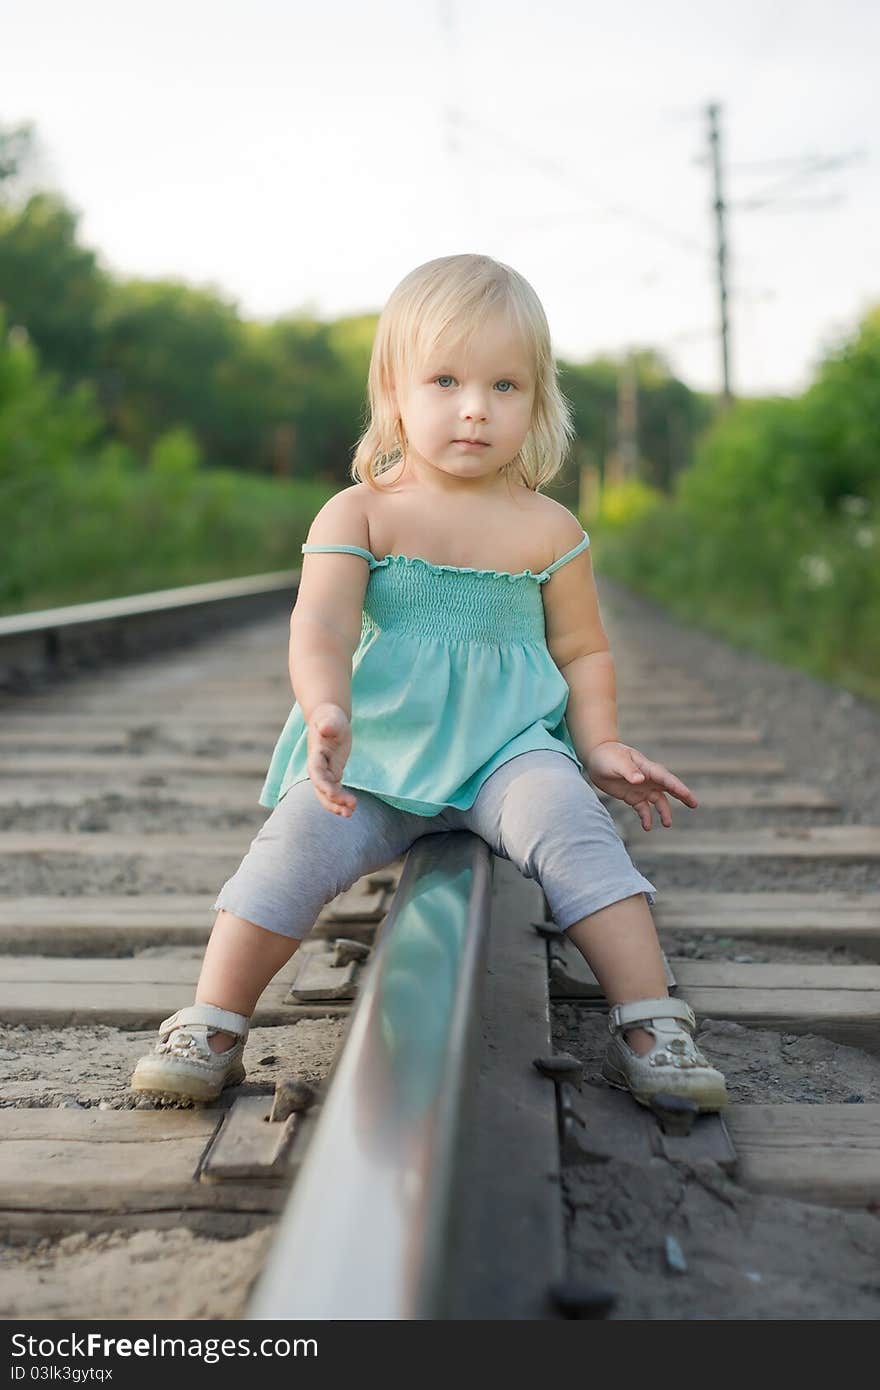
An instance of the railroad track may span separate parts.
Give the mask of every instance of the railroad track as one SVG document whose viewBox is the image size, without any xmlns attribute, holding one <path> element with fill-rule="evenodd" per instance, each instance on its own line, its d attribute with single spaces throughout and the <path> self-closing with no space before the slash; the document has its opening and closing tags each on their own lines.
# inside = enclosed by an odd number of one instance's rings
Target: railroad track
<svg viewBox="0 0 880 1390">
<path fill-rule="evenodd" d="M 274 739 L 289 710 L 285 609 L 173 653 L 4 698 L 0 745 L 0 1018 L 0 1204 L 16 1286 L 8 1307 L 71 1318 L 94 1313 L 89 1269 L 153 1231 L 158 1265 L 170 1235 L 186 1230 L 202 1253 L 219 1240 L 237 1279 L 188 1313 L 186 1256 L 168 1246 L 167 1298 L 157 1317 L 627 1317 L 601 1246 L 578 1250 L 578 1190 L 621 1164 L 642 1173 L 712 1171 L 728 1193 L 783 1198 L 793 1223 L 803 1206 L 870 1214 L 880 1200 L 880 1100 L 804 1102 L 735 1099 L 724 1119 L 649 1112 L 595 1081 L 605 1004 L 579 953 L 548 929 L 543 894 L 471 835 L 430 837 L 326 906 L 311 936 L 266 991 L 253 1018 L 246 1083 L 198 1110 L 135 1106 L 126 1081 L 160 1020 L 191 998 L 219 884 L 232 872 L 266 814 L 256 799 Z M 655 913 L 674 989 L 695 1007 L 710 1057 L 770 1036 L 790 1052 L 803 1039 L 880 1071 L 880 893 L 844 884 L 832 891 L 754 886 L 774 866 L 785 884 L 820 861 L 876 877 L 880 828 L 835 823 L 835 803 L 798 771 L 796 775 L 699 682 L 644 664 L 639 648 L 607 620 L 618 668 L 622 733 L 699 788 L 701 818 L 739 818 L 711 829 L 673 802 L 674 828 L 644 834 L 630 810 L 608 802 L 639 866 L 659 885 Z M 673 1280 L 687 1270 L 688 1252 L 663 1218 L 651 1236 L 661 1274 Z M 140 1316 L 136 1267 L 110 1297 L 106 1317 Z"/>
</svg>

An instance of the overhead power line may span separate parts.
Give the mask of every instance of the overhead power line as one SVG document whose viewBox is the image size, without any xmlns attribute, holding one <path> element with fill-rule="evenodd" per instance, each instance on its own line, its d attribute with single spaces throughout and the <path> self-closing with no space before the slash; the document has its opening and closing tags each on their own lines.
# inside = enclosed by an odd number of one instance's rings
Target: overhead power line
<svg viewBox="0 0 880 1390">
<path fill-rule="evenodd" d="M 486 122 L 478 120 L 457 108 L 455 115 L 458 123 L 496 141 L 503 141 L 516 152 L 518 157 L 532 168 L 561 183 L 569 193 L 573 191 L 582 199 L 596 216 L 627 219 L 642 225 L 680 250 L 705 256 L 709 249 L 707 244 L 626 204 L 600 202 L 582 188 L 578 175 L 560 163 L 533 149 L 521 140 L 513 141 L 510 132 L 500 132 Z"/>
</svg>

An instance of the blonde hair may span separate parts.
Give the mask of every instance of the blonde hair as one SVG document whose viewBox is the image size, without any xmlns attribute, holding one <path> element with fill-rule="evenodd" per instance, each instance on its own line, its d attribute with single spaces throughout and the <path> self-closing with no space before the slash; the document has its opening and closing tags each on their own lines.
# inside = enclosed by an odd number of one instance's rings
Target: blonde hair
<svg viewBox="0 0 880 1390">
<path fill-rule="evenodd" d="M 350 471 L 353 478 L 381 491 L 376 478 L 405 455 L 407 442 L 401 418 L 393 403 L 392 387 L 413 373 L 443 339 L 454 337 L 452 345 L 465 344 L 498 309 L 507 312 L 512 331 L 520 333 L 534 371 L 535 391 L 530 429 L 518 453 L 505 467 L 506 475 L 536 492 L 562 469 L 575 431 L 569 402 L 560 390 L 546 315 L 537 294 L 523 276 L 509 266 L 480 254 L 460 254 L 437 258 L 415 268 L 393 290 L 379 318 L 373 344 L 368 377 L 368 423 L 358 441 Z"/>
</svg>

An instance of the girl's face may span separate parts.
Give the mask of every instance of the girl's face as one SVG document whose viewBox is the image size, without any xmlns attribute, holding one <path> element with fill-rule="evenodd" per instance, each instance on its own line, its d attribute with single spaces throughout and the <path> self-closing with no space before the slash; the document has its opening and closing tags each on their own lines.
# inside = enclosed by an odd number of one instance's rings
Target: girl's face
<svg viewBox="0 0 880 1390">
<path fill-rule="evenodd" d="M 497 315 L 475 334 L 466 353 L 462 348 L 435 350 L 395 396 L 407 439 L 407 459 L 418 469 L 430 468 L 462 481 L 495 481 L 501 469 L 515 457 L 529 430 L 536 387 L 527 352 L 511 332 L 504 315 Z M 459 442 L 471 439 L 482 441 L 475 446 Z"/>
</svg>

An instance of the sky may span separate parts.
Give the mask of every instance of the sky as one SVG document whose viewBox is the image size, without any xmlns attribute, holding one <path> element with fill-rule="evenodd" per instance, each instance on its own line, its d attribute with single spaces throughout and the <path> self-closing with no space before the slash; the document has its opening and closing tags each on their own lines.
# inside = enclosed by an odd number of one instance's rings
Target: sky
<svg viewBox="0 0 880 1390">
<path fill-rule="evenodd" d="M 42 154 L 40 183 L 59 189 L 80 215 L 79 234 L 108 270 L 123 277 L 172 278 L 218 291 L 247 318 L 268 320 L 305 309 L 322 318 L 377 311 L 410 269 L 435 257 L 465 251 L 486 253 L 525 274 L 545 306 L 555 353 L 572 361 L 653 346 L 694 390 L 721 390 L 720 318 L 707 105 L 717 103 L 728 243 L 733 392 L 797 394 L 809 384 L 818 363 L 880 298 L 880 107 L 875 69 L 880 45 L 880 6 L 873 0 L 632 1 L 622 8 L 587 0 L 306 0 L 159 0 L 128 6 L 113 0 L 0 0 L 0 125 L 34 122 Z M 781 201 L 759 208 L 747 206 L 772 187 Z"/>
</svg>

